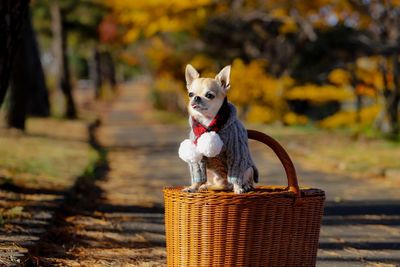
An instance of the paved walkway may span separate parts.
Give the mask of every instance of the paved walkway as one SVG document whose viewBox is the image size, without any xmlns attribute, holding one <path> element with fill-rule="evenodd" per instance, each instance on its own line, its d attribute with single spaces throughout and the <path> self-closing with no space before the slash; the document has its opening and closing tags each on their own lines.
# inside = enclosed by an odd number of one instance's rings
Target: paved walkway
<svg viewBox="0 0 400 267">
<path fill-rule="evenodd" d="M 92 185 L 93 191 L 97 192 L 97 200 L 90 210 L 73 211 L 65 217 L 63 225 L 68 229 L 74 229 L 74 245 L 65 250 L 61 262 L 69 266 L 120 266 L 164 266 L 166 261 L 163 210 L 162 187 L 169 185 L 183 185 L 189 183 L 187 166 L 177 157 L 177 149 L 180 141 L 184 139 L 187 131 L 184 126 L 170 126 L 160 124 L 153 116 L 147 100 L 148 93 L 144 82 L 136 82 L 122 89 L 110 112 L 103 119 L 103 125 L 98 133 L 98 137 L 101 143 L 108 151 L 109 170 L 105 177 Z M 381 183 L 373 183 L 311 171 L 302 170 L 301 166 L 297 166 L 302 185 L 326 189 L 328 200 L 321 235 L 317 266 L 395 266 L 400 263 L 400 195 L 397 189 Z M 278 161 L 272 153 L 259 144 L 252 143 L 252 150 L 261 172 L 261 184 L 284 184 L 284 174 Z M 55 259 L 47 259 L 53 263 L 59 260 Z"/>
</svg>

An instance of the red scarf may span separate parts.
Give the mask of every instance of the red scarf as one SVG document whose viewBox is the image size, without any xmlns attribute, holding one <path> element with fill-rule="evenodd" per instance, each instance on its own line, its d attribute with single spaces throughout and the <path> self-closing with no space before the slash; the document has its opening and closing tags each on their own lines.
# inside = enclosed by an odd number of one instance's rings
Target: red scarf
<svg viewBox="0 0 400 267">
<path fill-rule="evenodd" d="M 228 105 L 227 98 L 225 98 L 223 103 L 221 107 L 216 115 L 209 125 L 207 127 L 202 124 L 196 120 L 192 117 L 192 128 L 193 132 L 196 137 L 194 142 L 196 145 L 198 139 L 203 133 L 212 131 L 219 132 L 227 121 L 229 117 L 230 113 L 230 109 Z"/>
</svg>

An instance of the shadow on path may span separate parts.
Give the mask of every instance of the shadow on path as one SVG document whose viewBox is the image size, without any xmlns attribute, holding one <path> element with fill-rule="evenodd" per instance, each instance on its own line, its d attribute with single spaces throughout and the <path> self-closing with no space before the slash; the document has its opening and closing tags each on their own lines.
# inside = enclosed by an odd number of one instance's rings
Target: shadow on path
<svg viewBox="0 0 400 267">
<path fill-rule="evenodd" d="M 107 181 L 110 169 L 107 151 L 102 148 L 95 138 L 95 131 L 100 124 L 98 120 L 90 129 L 90 144 L 98 151 L 100 158 L 96 165 L 92 175 L 79 177 L 74 186 L 68 194 L 63 205 L 56 213 L 54 220 L 47 232 L 41 239 L 38 245 L 31 249 L 29 257 L 25 265 L 30 266 L 52 266 L 57 265 L 68 266 L 79 264 L 90 266 L 94 264 L 107 265 L 112 263 L 116 265 L 134 263 L 140 261 L 156 261 L 164 258 L 163 253 L 152 253 L 148 252 L 155 247 L 165 248 L 163 209 L 161 206 L 148 207 L 129 205 L 117 205 L 109 202 L 104 191 L 97 183 Z"/>
<path fill-rule="evenodd" d="M 400 266 L 400 201 L 390 200 L 377 200 L 375 201 L 367 200 L 363 201 L 327 202 L 326 205 L 319 247 L 318 266 L 364 266 L 355 264 L 392 264 L 388 266 Z"/>
</svg>

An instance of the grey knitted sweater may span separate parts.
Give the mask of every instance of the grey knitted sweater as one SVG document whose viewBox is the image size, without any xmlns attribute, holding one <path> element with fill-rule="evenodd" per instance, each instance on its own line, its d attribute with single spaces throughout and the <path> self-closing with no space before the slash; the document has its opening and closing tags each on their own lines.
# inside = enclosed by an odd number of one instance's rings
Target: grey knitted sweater
<svg viewBox="0 0 400 267">
<path fill-rule="evenodd" d="M 237 117 L 236 107 L 229 103 L 228 104 L 230 110 L 229 117 L 218 133 L 224 144 L 220 153 L 220 154 L 212 158 L 203 157 L 200 163 L 189 163 L 189 166 L 192 182 L 199 182 L 203 183 L 207 180 L 206 167 L 212 170 L 222 177 L 227 177 L 230 183 L 234 183 L 242 184 L 244 172 L 250 167 L 253 167 L 254 171 L 254 181 L 258 183 L 258 172 L 252 159 L 250 153 L 248 146 L 248 140 L 247 131 Z M 196 137 L 191 129 L 190 134 L 190 138 L 193 142 Z M 192 119 L 189 117 L 189 123 L 192 130 Z"/>
</svg>

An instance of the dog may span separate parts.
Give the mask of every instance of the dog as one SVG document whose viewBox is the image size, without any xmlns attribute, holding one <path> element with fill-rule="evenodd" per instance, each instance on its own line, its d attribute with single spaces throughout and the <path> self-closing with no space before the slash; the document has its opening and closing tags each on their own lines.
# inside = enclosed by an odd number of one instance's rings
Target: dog
<svg viewBox="0 0 400 267">
<path fill-rule="evenodd" d="M 182 190 L 186 192 L 194 192 L 208 190 L 220 190 L 233 191 L 237 194 L 245 193 L 254 189 L 254 182 L 258 182 L 258 171 L 251 157 L 248 146 L 247 131 L 237 117 L 235 107 L 227 99 L 227 93 L 230 87 L 230 76 L 231 66 L 225 66 L 214 78 L 201 78 L 199 74 L 194 67 L 188 64 L 185 71 L 186 85 L 189 99 L 188 108 L 190 129 L 190 138 L 181 143 L 179 154 L 182 159 L 188 162 L 192 181 L 191 185 Z"/>
</svg>

